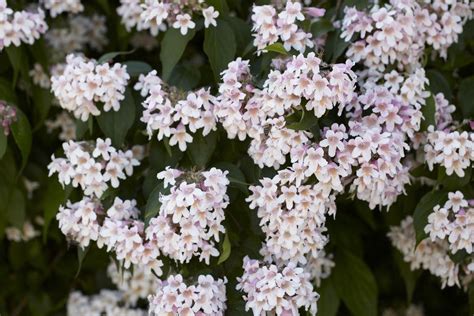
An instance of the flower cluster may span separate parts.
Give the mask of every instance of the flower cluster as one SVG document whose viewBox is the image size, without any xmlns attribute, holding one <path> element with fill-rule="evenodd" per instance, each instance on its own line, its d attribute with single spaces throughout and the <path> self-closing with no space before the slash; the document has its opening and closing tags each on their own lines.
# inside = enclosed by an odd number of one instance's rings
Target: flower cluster
<svg viewBox="0 0 474 316">
<path fill-rule="evenodd" d="M 54 120 L 46 120 L 45 123 L 48 133 L 52 133 L 52 131 L 59 128 L 60 130 L 58 137 L 61 140 L 65 141 L 76 140 L 76 123 L 66 111 L 64 111 L 58 114 Z"/>
<path fill-rule="evenodd" d="M 455 285 L 460 286 L 460 278 L 464 285 L 470 278 L 474 270 L 474 263 L 466 265 L 461 265 L 452 261 L 449 255 L 449 245 L 447 241 L 438 239 L 434 241 L 426 239 L 416 245 L 416 236 L 412 217 L 410 215 L 399 224 L 401 226 L 391 227 L 388 236 L 391 240 L 392 244 L 402 253 L 404 261 L 409 263 L 412 270 L 421 268 L 427 270 L 434 275 L 442 279 L 442 287 Z"/>
<path fill-rule="evenodd" d="M 22 228 L 20 229 L 16 227 L 12 226 L 13 227 L 6 227 L 5 230 L 6 237 L 8 240 L 18 242 L 23 241 L 25 242 L 30 240 L 40 235 L 40 231 L 35 229 L 33 225 L 30 221 L 26 220 L 23 224 Z"/>
<path fill-rule="evenodd" d="M 210 315 L 223 316 L 226 309 L 226 287 L 227 279 L 216 279 L 209 275 L 200 275 L 196 283 L 192 285 L 187 285 L 184 281 L 182 275 L 170 275 L 165 281 L 159 281 L 156 294 L 149 296 L 149 315 L 159 316 L 160 315 Z"/>
<path fill-rule="evenodd" d="M 68 55 L 66 59 L 67 64 L 62 75 L 52 77 L 51 82 L 52 90 L 62 107 L 67 110 L 73 112 L 74 116 L 84 121 L 88 121 L 89 115 L 98 116 L 101 112 L 95 103 L 99 102 L 103 103 L 103 110 L 107 112 L 111 110 L 118 111 L 120 108 L 120 102 L 125 98 L 124 94 L 128 80 L 130 77 L 126 70 L 126 66 L 116 63 L 112 66 L 107 63 L 103 64 L 99 64 L 94 60 L 87 60 L 80 56 Z"/>
<path fill-rule="evenodd" d="M 16 113 L 16 109 L 14 107 L 7 105 L 4 101 L 0 100 L 0 124 L 3 129 L 3 131 L 4 135 L 8 136 L 10 132 L 10 128 L 11 124 L 15 122 L 17 119 Z"/>
<path fill-rule="evenodd" d="M 161 206 L 158 216 L 151 219 L 146 231 L 146 237 L 164 253 L 173 259 L 181 263 L 188 262 L 195 256 L 199 255 L 199 260 L 209 264 L 211 256 L 219 256 L 216 243 L 220 240 L 219 234 L 226 231 L 222 224 L 224 217 L 224 210 L 230 201 L 226 191 L 229 181 L 226 176 L 228 172 L 213 168 L 208 171 L 199 172 L 191 171 L 182 171 L 167 167 L 165 171 L 159 173 L 158 178 L 163 179 L 165 188 L 171 185 L 169 194 L 162 194 L 160 198 Z"/>
<path fill-rule="evenodd" d="M 466 169 L 470 168 L 472 161 L 474 161 L 474 133 L 465 131 L 461 132 L 457 131 L 441 130 L 435 130 L 433 126 L 429 126 L 426 138 L 426 143 L 423 148 L 424 150 L 426 163 L 427 163 L 430 170 L 433 170 L 434 165 L 440 165 L 446 169 L 446 174 L 449 175 L 455 174 L 460 177 L 464 177 Z"/>
<path fill-rule="evenodd" d="M 74 52 L 80 52 L 89 47 L 97 51 L 101 51 L 108 42 L 106 34 L 107 30 L 106 21 L 106 17 L 95 14 L 91 16 L 79 15 L 69 18 L 67 27 L 57 28 L 53 28 L 45 34 L 45 39 L 47 43 L 53 50 L 53 57 L 61 61 L 67 55 Z"/>
<path fill-rule="evenodd" d="M 247 61 L 238 59 L 230 63 L 227 70 L 222 73 L 222 82 L 219 88 L 220 93 L 216 107 L 216 115 L 223 123 L 229 138 L 245 139 L 247 135 L 252 139 L 249 149 L 249 154 L 260 167 L 268 166 L 278 169 L 285 161 L 287 156 L 291 149 L 307 142 L 311 135 L 307 132 L 288 128 L 286 118 L 297 111 L 314 112 L 315 116 L 320 117 L 338 104 L 342 109 L 354 98 L 355 76 L 351 69 L 352 63 L 338 64 L 331 66 L 325 65 L 314 53 L 310 53 L 305 57 L 303 53 L 288 60 L 279 67 L 285 70 L 275 69 L 271 71 L 261 90 L 253 86 Z"/>
<path fill-rule="evenodd" d="M 65 12 L 76 14 L 83 11 L 84 10 L 84 6 L 82 5 L 81 0 L 41 0 L 41 1 L 46 9 L 50 11 L 50 16 L 55 17 Z"/>
<path fill-rule="evenodd" d="M 453 254 L 461 250 L 465 250 L 469 254 L 473 253 L 474 237 L 474 201 L 466 201 L 462 192 L 458 191 L 456 192 L 450 192 L 448 195 L 448 200 L 443 207 L 437 205 L 433 208 L 433 212 L 428 217 L 428 223 L 425 227 L 425 231 L 430 237 L 433 242 L 438 239 L 442 240 L 447 239 L 449 243 L 449 248 Z"/>
<path fill-rule="evenodd" d="M 284 46 L 287 51 L 294 49 L 303 53 L 307 47 L 311 48 L 315 45 L 312 39 L 312 34 L 304 31 L 297 23 L 302 22 L 309 18 L 316 18 L 324 15 L 325 10 L 317 8 L 304 8 L 300 2 L 294 1 L 287 1 L 285 7 L 280 10 L 272 5 L 254 5 L 252 9 L 252 18 L 253 26 L 254 46 L 256 46 L 258 51 L 264 50 L 268 46 L 281 40 Z"/>
<path fill-rule="evenodd" d="M 446 57 L 449 46 L 457 41 L 467 19 L 472 17 L 472 10 L 468 0 L 451 1 L 447 4 L 440 0 L 426 1 L 422 3 L 412 1 L 390 0 L 388 5 L 383 6 L 375 5 L 367 12 L 358 10 L 354 7 L 346 7 L 342 25 L 342 37 L 347 41 L 353 41 L 346 55 L 356 62 L 363 61 L 366 66 L 381 70 L 385 69 L 386 65 L 396 63 L 401 68 L 408 68 L 418 64 L 424 52 L 425 46 L 429 45 L 442 56 Z M 359 39 L 351 40 L 356 33 Z"/>
<path fill-rule="evenodd" d="M 147 265 L 142 265 L 138 264 L 133 266 L 133 271 L 119 269 L 116 263 L 112 262 L 109 265 L 107 269 L 107 273 L 109 277 L 116 286 L 118 290 L 122 292 L 123 296 L 123 300 L 127 305 L 132 306 L 136 305 L 139 299 L 145 299 L 150 295 L 154 293 L 155 289 L 159 286 L 158 279 L 153 273 L 153 271 L 161 271 L 161 262 L 155 261 Z"/>
<path fill-rule="evenodd" d="M 69 296 L 67 303 L 67 315 L 70 316 L 96 315 L 111 316 L 146 316 L 147 312 L 144 310 L 127 307 L 122 306 L 124 297 L 120 291 L 106 290 L 101 290 L 101 293 L 89 297 L 84 295 L 79 292 L 72 292 Z"/>
<path fill-rule="evenodd" d="M 85 197 L 81 200 L 74 203 L 67 201 L 66 206 L 61 206 L 56 216 L 59 223 L 59 227 L 64 235 L 71 241 L 77 243 L 82 248 L 87 247 L 91 241 L 96 241 L 99 248 L 106 246 L 107 252 L 114 251 L 118 260 L 123 261 L 124 268 L 129 268 L 132 264 L 146 266 L 153 269 L 159 275 L 163 274 L 161 270 L 162 262 L 156 259 L 160 254 L 159 250 L 156 245 L 145 241 L 144 222 L 138 219 L 139 211 L 136 207 L 136 200 L 122 200 L 116 197 L 112 205 L 109 209 L 105 210 L 101 202 L 96 199 Z"/>
<path fill-rule="evenodd" d="M 29 44 L 33 44 L 35 40 L 39 39 L 41 35 L 47 31 L 48 27 L 45 21 L 45 14 L 40 8 L 36 12 L 22 11 L 14 11 L 7 6 L 6 0 L 0 0 L 0 53 L 4 47 L 8 47 L 11 45 L 20 46 L 21 42 Z"/>
<path fill-rule="evenodd" d="M 250 208 L 259 210 L 257 214 L 260 219 L 260 225 L 266 236 L 266 242 L 262 252 L 268 261 L 283 263 L 289 262 L 307 264 L 307 256 L 316 258 L 329 239 L 323 234 L 326 230 L 324 225 L 326 212 L 330 207 L 335 208 L 334 200 L 327 197 L 325 186 L 320 184 L 312 185 L 301 185 L 291 178 L 296 174 L 288 170 L 282 170 L 274 178 L 261 178 L 259 186 L 250 186 L 249 190 L 253 193 L 246 199 L 250 204 Z"/>
<path fill-rule="evenodd" d="M 333 260 L 333 254 L 328 254 L 323 250 L 321 250 L 316 257 L 309 257 L 308 262 L 304 268 L 310 273 L 310 279 L 318 288 L 321 284 L 321 280 L 328 278 L 331 274 L 332 270 L 335 266 L 335 262 Z"/>
<path fill-rule="evenodd" d="M 192 19 L 192 14 L 199 13 L 204 17 L 204 24 L 206 28 L 212 25 L 217 26 L 216 18 L 220 15 L 213 6 L 209 6 L 202 0 L 187 0 L 177 1 L 155 0 L 120 0 L 120 5 L 117 9 L 117 12 L 121 17 L 122 22 L 128 31 L 135 27 L 138 31 L 145 30 L 149 30 L 154 37 L 161 31 L 166 30 L 168 26 L 179 29 L 182 35 L 186 35 L 188 31 L 195 28 L 196 24 Z"/>
<path fill-rule="evenodd" d="M 144 109 L 142 114 L 141 121 L 146 123 L 147 134 L 151 138 L 154 132 L 158 131 L 157 137 L 159 141 L 166 137 L 170 137 L 169 142 L 171 146 L 177 145 L 181 151 L 185 151 L 187 147 L 187 143 L 192 143 L 193 137 L 187 132 L 196 133 L 198 129 L 202 129 L 202 135 L 205 136 L 217 128 L 214 110 L 215 97 L 211 95 L 209 89 L 202 88 L 195 92 L 191 92 L 186 94 L 173 87 L 166 85 L 157 75 L 155 70 L 146 75 L 140 75 L 139 82 L 135 85 L 135 89 L 141 91 L 141 95 L 147 98 L 142 102 Z"/>
<path fill-rule="evenodd" d="M 29 72 L 29 74 L 34 84 L 44 89 L 50 90 L 51 86 L 50 74 L 45 70 L 41 64 L 35 63 L 33 67 Z M 60 63 L 54 65 L 50 67 L 49 72 L 54 76 L 59 76 L 63 74 L 65 65 Z M 56 98 L 53 102 L 57 103 Z"/>
<path fill-rule="evenodd" d="M 52 161 L 48 166 L 50 176 L 57 172 L 59 181 L 63 185 L 67 185 L 72 184 L 73 187 L 81 187 L 86 196 L 95 196 L 100 198 L 104 192 L 108 189 L 108 182 L 114 189 L 119 186 L 120 181 L 133 174 L 133 168 L 139 165 L 139 161 L 135 158 L 132 150 L 128 150 L 124 152 L 113 147 L 109 138 L 104 140 L 99 138 L 94 143 L 86 142 L 77 142 L 71 141 L 63 143 L 63 147 L 65 158 L 55 158 L 54 153 L 52 156 Z"/>
<path fill-rule="evenodd" d="M 269 265 L 245 257 L 243 265 L 244 271 L 242 277 L 238 278 L 237 290 L 242 290 L 245 294 L 244 299 L 246 302 L 246 310 L 251 309 L 254 315 L 264 315 L 268 313 L 279 315 L 298 315 L 298 308 L 303 307 L 313 315 L 317 312 L 316 302 L 320 296 L 313 289 L 310 279 L 310 275 L 301 268 L 296 267 L 292 262 L 280 270 L 276 265 Z"/>
</svg>

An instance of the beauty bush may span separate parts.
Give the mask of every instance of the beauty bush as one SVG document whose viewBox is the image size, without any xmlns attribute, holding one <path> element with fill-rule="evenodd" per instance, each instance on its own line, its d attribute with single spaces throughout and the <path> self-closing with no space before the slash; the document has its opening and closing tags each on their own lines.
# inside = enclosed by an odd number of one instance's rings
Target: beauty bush
<svg viewBox="0 0 474 316">
<path fill-rule="evenodd" d="M 67 315 L 71 316 L 180 315 L 329 316 L 474 315 L 474 20 L 474 3 L 468 0 L 395 0 L 381 1 L 241 0 L 68 0 L 0 1 L 0 315 Z"/>
</svg>

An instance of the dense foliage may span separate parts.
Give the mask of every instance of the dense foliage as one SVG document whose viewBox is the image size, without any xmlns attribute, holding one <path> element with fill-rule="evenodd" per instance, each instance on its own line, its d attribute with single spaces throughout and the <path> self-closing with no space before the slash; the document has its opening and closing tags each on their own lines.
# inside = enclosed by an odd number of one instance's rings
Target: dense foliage
<svg viewBox="0 0 474 316">
<path fill-rule="evenodd" d="M 461 315 L 474 315 L 474 174 L 474 37 L 473 4 L 467 0 L 315 1 L 186 0 L 0 1 L 0 315 L 154 315 L 315 315 Z"/>
</svg>

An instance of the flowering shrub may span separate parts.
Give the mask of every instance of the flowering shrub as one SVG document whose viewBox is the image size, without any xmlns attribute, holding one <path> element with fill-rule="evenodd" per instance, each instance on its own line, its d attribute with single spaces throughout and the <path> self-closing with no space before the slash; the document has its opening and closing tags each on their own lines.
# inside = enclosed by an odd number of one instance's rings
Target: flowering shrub
<svg viewBox="0 0 474 316">
<path fill-rule="evenodd" d="M 391 315 L 474 315 L 474 90 L 474 4 L 467 0 L 312 1 L 308 0 L 186 0 L 0 1 L 0 279 L 0 315 L 282 315 L 362 316 Z"/>
</svg>

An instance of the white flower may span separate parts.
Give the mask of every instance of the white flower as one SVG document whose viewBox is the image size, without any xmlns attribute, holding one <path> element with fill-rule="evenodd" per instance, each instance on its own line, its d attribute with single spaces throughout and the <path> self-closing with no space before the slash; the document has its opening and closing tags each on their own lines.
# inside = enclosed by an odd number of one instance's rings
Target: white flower
<svg viewBox="0 0 474 316">
<path fill-rule="evenodd" d="M 202 13 L 205 19 L 204 24 L 207 29 L 210 25 L 216 26 L 217 24 L 216 18 L 219 16 L 219 12 L 215 10 L 213 6 L 209 6 L 209 7 L 202 10 Z"/>
<path fill-rule="evenodd" d="M 180 14 L 176 16 L 176 22 L 173 23 L 173 27 L 177 29 L 180 29 L 180 33 L 183 35 L 187 35 L 188 29 L 194 29 L 195 25 L 195 23 L 191 20 L 191 16 L 188 14 Z"/>
</svg>

